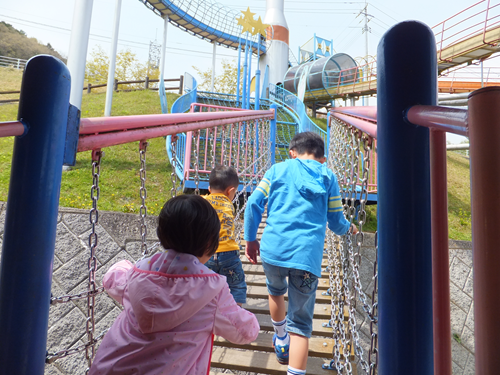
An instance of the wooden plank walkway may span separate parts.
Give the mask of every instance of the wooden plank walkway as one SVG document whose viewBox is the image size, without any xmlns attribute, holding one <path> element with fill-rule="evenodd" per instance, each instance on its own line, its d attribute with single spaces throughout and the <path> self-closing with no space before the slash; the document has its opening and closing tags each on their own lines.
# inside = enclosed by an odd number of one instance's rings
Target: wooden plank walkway
<svg viewBox="0 0 500 375">
<path fill-rule="evenodd" d="M 259 322 L 261 329 L 257 340 L 249 344 L 243 345 L 235 345 L 220 337 L 215 338 L 211 364 L 212 368 L 209 374 L 214 375 L 224 374 L 223 369 L 262 374 L 286 374 L 287 366 L 278 364 L 272 344 L 273 329 L 268 307 L 268 295 L 265 283 L 265 276 L 261 264 L 253 265 L 247 260 L 242 250 L 241 257 L 248 287 L 247 296 L 247 302 L 243 307 L 255 314 Z M 335 375 L 336 371 L 322 370 L 322 365 L 331 361 L 334 344 L 332 337 L 332 329 L 323 327 L 322 323 L 327 323 L 330 318 L 331 308 L 331 301 L 329 296 L 322 295 L 328 288 L 328 273 L 323 273 L 319 283 L 313 321 L 313 335 L 310 340 L 309 357 L 307 369 L 307 375 Z M 326 267 L 327 262 L 325 258 L 322 266 Z M 355 366 L 353 374 L 357 374 Z M 351 351 L 351 358 L 355 355 Z"/>
</svg>

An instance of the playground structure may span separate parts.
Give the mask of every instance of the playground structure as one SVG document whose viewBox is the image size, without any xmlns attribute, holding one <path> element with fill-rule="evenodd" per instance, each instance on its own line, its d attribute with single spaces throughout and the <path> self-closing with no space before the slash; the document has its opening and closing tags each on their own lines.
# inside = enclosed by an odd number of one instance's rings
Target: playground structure
<svg viewBox="0 0 500 375">
<path fill-rule="evenodd" d="M 269 166 L 285 157 L 287 144 L 295 132 L 309 130 L 321 132 L 328 145 L 329 165 L 339 177 L 347 217 L 354 221 L 355 203 L 359 202 L 360 236 L 337 238 L 329 235 L 327 240 L 331 287 L 338 297 L 332 299 L 331 322 L 342 321 L 347 307 L 348 325 L 338 324 L 333 331 L 336 345 L 330 367 L 342 372 L 352 371 L 348 348 L 351 344 L 357 355 L 362 354 L 357 340 L 353 306 L 358 297 L 374 326 L 373 350 L 360 366 L 367 374 L 378 368 L 380 374 L 451 374 L 450 348 L 448 267 L 444 131 L 470 135 L 471 143 L 476 351 L 476 374 L 495 374 L 500 365 L 494 346 L 500 330 L 495 314 L 499 306 L 492 296 L 500 281 L 494 266 L 500 263 L 495 247 L 495 213 L 499 205 L 480 192 L 500 189 L 500 166 L 489 141 L 499 136 L 498 87 L 481 89 L 470 96 L 469 111 L 436 108 L 438 63 L 432 30 L 416 22 L 404 22 L 389 30 L 379 48 L 378 103 L 392 103 L 381 110 L 361 107 L 338 109 L 330 114 L 328 132 L 324 131 L 305 121 L 303 104 L 283 88 L 271 86 L 269 99 L 259 102 L 254 98 L 246 98 L 247 109 L 230 109 L 244 101 L 227 95 L 196 92 L 196 84 L 185 82 L 191 88 L 179 101 L 178 112 L 192 112 L 163 115 L 79 120 L 77 111 L 69 103 L 69 73 L 62 63 L 47 57 L 38 57 L 28 63 L 23 82 L 18 122 L 4 123 L 0 126 L 2 136 L 16 136 L 0 273 L 0 331 L 6 333 L 0 347 L 0 362 L 6 364 L 0 373 L 41 374 L 46 360 L 45 343 L 50 295 L 50 280 L 62 163 L 71 164 L 77 151 L 93 150 L 92 228 L 98 223 L 100 148 L 126 142 L 141 141 L 141 150 L 145 152 L 145 140 L 155 137 L 178 134 L 168 139 L 171 161 L 186 183 L 193 180 L 195 190 L 202 188 L 210 165 L 216 162 L 231 163 L 243 177 L 241 191 L 250 191 Z M 363 235 L 362 222 L 370 187 L 377 189 L 379 212 L 378 305 L 375 290 L 369 304 L 355 275 Z M 87 343 L 83 348 L 90 362 L 97 339 L 94 323 L 95 296 L 101 292 L 95 279 L 97 242 L 96 232 L 89 235 L 89 291 L 82 296 L 88 300 Z M 32 93 L 39 84 L 49 85 L 51 94 L 41 100 Z M 413 66 L 416 74 L 408 78 L 400 66 Z M 408 87 L 418 86 L 420 90 L 402 91 L 400 81 Z M 379 182 L 368 180 L 374 170 Z M 152 250 L 143 242 L 143 255 Z M 353 275 L 351 279 L 339 279 L 340 274 Z M 428 80 L 424 88 L 416 83 Z M 378 165 L 373 156 L 377 149 Z M 27 230 L 33 236 L 22 236 Z M 407 112 L 407 121 L 400 114 Z"/>
</svg>

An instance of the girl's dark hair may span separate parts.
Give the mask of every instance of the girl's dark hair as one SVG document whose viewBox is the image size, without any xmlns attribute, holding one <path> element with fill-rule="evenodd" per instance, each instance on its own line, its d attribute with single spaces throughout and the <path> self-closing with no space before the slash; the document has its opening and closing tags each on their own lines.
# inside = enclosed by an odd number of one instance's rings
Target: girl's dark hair
<svg viewBox="0 0 500 375">
<path fill-rule="evenodd" d="M 319 159 L 325 156 L 324 143 L 323 139 L 318 134 L 311 132 L 302 132 L 296 134 L 293 138 L 289 145 L 289 150 L 295 150 L 299 155 L 306 154 L 310 154 L 314 155 L 314 157 Z"/>
<path fill-rule="evenodd" d="M 165 203 L 159 215 L 158 221 L 157 234 L 161 244 L 166 249 L 172 249 L 178 252 L 191 254 L 195 256 L 200 257 L 206 254 L 211 256 L 215 253 L 218 247 L 219 243 L 220 221 L 216 212 L 209 202 L 200 196 L 196 195 L 181 195 L 173 198 Z"/>
</svg>

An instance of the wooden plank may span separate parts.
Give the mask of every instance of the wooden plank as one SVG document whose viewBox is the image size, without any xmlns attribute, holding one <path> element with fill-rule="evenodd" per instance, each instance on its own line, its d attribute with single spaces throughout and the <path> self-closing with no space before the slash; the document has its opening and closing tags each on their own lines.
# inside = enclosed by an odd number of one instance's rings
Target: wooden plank
<svg viewBox="0 0 500 375">
<path fill-rule="evenodd" d="M 260 275 L 264 275 L 264 272 L 261 264 L 260 263 L 255 265 L 250 263 L 251 262 L 242 262 L 243 271 L 245 272 L 245 275 L 255 274 Z M 329 277 L 329 273 L 322 272 L 321 275 L 321 279 L 329 280 L 328 279 Z"/>
<path fill-rule="evenodd" d="M 268 299 L 247 299 L 247 303 L 243 305 L 243 309 L 244 308 L 251 312 L 255 314 L 269 314 Z M 319 319 L 325 321 L 329 320 L 331 316 L 331 304 L 315 304 L 314 309 L 314 319 Z M 348 317 L 348 308 L 344 306 L 344 316 Z M 287 302 L 285 302 L 285 303 L 287 307 Z"/>
<path fill-rule="evenodd" d="M 215 336 L 214 345 L 218 346 L 261 351 L 272 353 L 274 353 L 274 349 L 272 345 L 272 341 L 273 333 L 260 332 L 256 340 L 250 344 L 238 345 L 231 343 L 223 338 L 218 336 Z M 309 356 L 314 357 L 320 357 L 328 360 L 332 358 L 332 354 L 334 346 L 334 340 L 329 338 L 323 338 L 311 337 L 309 341 Z M 352 351 L 351 355 L 354 355 L 354 348 L 352 345 Z M 341 355 L 343 352 L 341 346 Z"/>
<path fill-rule="evenodd" d="M 258 298 L 267 299 L 268 297 L 268 291 L 266 287 L 260 286 L 249 285 L 247 288 L 247 297 L 250 298 Z M 331 302 L 331 297 L 322 295 L 323 290 L 317 290 L 316 293 L 316 303 L 330 304 Z M 286 294 L 285 296 L 285 300 L 289 300 Z"/>
<path fill-rule="evenodd" d="M 223 347 L 214 347 L 211 364 L 212 367 L 251 372 L 263 374 L 276 375 L 281 375 L 285 374 L 288 366 L 279 364 L 274 353 L 269 353 L 253 351 L 246 351 Z M 315 357 L 308 358 L 307 375 L 336 375 L 337 371 L 328 370 L 324 370 L 320 367 L 325 363 L 329 363 L 329 360 Z"/>
<path fill-rule="evenodd" d="M 328 319 L 321 320 L 319 319 L 313 319 L 313 328 L 312 335 L 316 336 L 329 337 L 333 337 L 333 332 L 331 328 L 326 328 L 322 326 L 323 323 L 327 323 Z M 273 331 L 274 329 L 272 325 L 270 315 L 255 314 L 259 323 L 261 330 L 266 331 Z"/>
<path fill-rule="evenodd" d="M 261 274 L 245 274 L 245 278 L 247 285 L 264 286 L 266 286 L 266 279 L 265 275 Z M 328 278 L 322 278 L 318 284 L 318 290 L 325 291 L 329 288 Z"/>
</svg>

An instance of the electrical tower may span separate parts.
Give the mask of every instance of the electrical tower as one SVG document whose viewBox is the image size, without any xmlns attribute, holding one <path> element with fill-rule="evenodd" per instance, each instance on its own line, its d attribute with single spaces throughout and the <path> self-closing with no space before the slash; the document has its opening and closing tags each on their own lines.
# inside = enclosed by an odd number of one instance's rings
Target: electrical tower
<svg viewBox="0 0 500 375">
<path fill-rule="evenodd" d="M 161 44 L 152 41 L 150 42 L 149 53 L 147 74 L 148 78 L 151 71 L 159 69 L 161 54 Z"/>
</svg>

